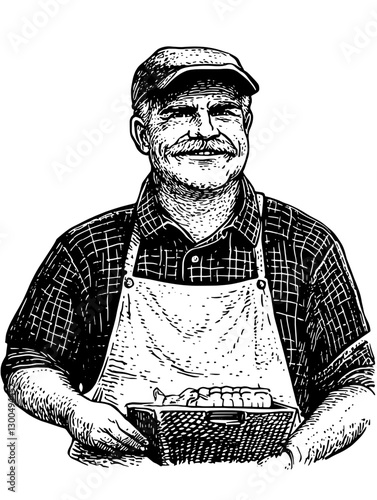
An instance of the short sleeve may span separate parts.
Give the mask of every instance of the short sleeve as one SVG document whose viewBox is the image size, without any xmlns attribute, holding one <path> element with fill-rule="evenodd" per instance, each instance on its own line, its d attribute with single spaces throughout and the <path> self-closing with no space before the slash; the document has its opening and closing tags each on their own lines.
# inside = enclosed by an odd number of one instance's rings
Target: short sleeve
<svg viewBox="0 0 377 500">
<path fill-rule="evenodd" d="M 70 365 L 74 364 L 75 356 L 79 347 L 82 327 L 82 309 L 80 305 L 83 299 L 84 287 L 76 267 L 63 241 L 59 239 L 53 246 L 35 275 L 24 298 L 9 327 L 6 337 L 8 348 L 7 354 L 2 367 L 2 376 L 4 380 L 8 377 L 10 372 L 22 366 L 56 365 L 68 373 Z"/>
<path fill-rule="evenodd" d="M 312 391 L 316 392 L 319 398 L 323 397 L 331 390 L 350 383 L 360 383 L 364 385 L 370 385 L 371 379 L 371 370 L 374 364 L 374 358 L 369 343 L 365 337 L 370 330 L 362 305 L 360 296 L 343 249 L 338 240 L 334 237 L 331 245 L 314 274 L 311 285 L 307 309 L 308 313 L 309 357 Z"/>
</svg>

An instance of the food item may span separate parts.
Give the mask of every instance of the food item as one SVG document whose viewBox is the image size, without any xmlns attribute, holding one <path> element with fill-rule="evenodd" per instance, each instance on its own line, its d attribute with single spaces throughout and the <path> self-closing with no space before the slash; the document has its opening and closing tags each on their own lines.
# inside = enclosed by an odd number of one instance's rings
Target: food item
<svg viewBox="0 0 377 500">
<path fill-rule="evenodd" d="M 242 407 L 244 406 L 244 402 L 241 396 L 240 390 L 237 389 L 239 388 L 235 388 L 232 395 L 233 402 L 233 406 L 236 407 Z"/>
<path fill-rule="evenodd" d="M 217 387 L 214 387 L 209 390 L 209 394 L 207 400 L 205 401 L 199 399 L 194 402 L 195 407 L 196 406 L 214 406 L 219 407 L 224 406 L 224 403 L 222 397 L 222 393 L 221 388 Z"/>
<path fill-rule="evenodd" d="M 198 391 L 194 389 L 189 388 L 185 390 L 179 395 L 171 395 L 165 396 L 160 389 L 156 388 L 153 393 L 155 399 L 155 403 L 166 406 L 167 405 L 184 405 L 188 406 L 192 404 L 190 403 L 198 398 Z"/>
<path fill-rule="evenodd" d="M 154 391 L 155 404 L 166 406 L 167 405 L 178 405 L 198 407 L 237 407 L 260 408 L 271 408 L 273 401 L 269 389 L 262 388 L 238 387 L 233 388 L 226 386 L 223 387 L 201 388 L 197 390 L 190 388 L 183 391 L 178 395 L 165 395 L 158 387 Z"/>
</svg>

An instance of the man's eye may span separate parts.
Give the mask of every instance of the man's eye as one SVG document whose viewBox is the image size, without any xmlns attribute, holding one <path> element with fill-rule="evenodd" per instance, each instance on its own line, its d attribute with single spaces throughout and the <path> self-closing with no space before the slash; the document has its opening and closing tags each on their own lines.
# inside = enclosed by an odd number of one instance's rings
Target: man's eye
<svg viewBox="0 0 377 500">
<path fill-rule="evenodd" d="M 170 116 L 176 118 L 190 117 L 192 116 L 192 112 L 188 110 L 175 110 L 170 112 Z"/>
<path fill-rule="evenodd" d="M 162 111 L 162 116 L 167 119 L 176 118 L 181 118 L 192 117 L 195 112 L 195 110 L 188 109 L 188 108 L 183 107 L 181 108 L 167 108 L 166 110 Z"/>
<path fill-rule="evenodd" d="M 211 110 L 212 117 L 213 116 L 217 116 L 232 115 L 234 116 L 238 114 L 237 113 L 235 109 L 226 107 L 217 107 Z"/>
</svg>

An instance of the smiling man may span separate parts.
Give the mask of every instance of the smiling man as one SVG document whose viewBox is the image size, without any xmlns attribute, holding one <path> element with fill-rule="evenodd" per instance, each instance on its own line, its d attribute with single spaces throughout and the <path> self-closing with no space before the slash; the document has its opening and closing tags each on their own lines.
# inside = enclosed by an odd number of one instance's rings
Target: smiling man
<svg viewBox="0 0 377 500">
<path fill-rule="evenodd" d="M 369 424 L 368 408 L 372 394 L 373 356 L 366 336 L 369 330 L 355 284 L 340 243 L 327 227 L 299 210 L 256 192 L 243 173 L 249 153 L 248 135 L 252 124 L 251 101 L 259 86 L 232 55 L 212 48 L 160 48 L 136 70 L 132 87 L 133 113 L 130 130 L 137 149 L 149 158 L 151 171 L 143 185 L 136 204 L 102 214 L 69 230 L 58 239 L 35 276 L 7 334 L 8 351 L 1 370 L 6 390 L 20 407 L 37 418 L 66 428 L 77 443 L 120 456 L 136 454 L 148 447 L 148 440 L 125 419 L 127 402 L 148 401 L 158 386 L 166 393 L 177 394 L 189 388 L 212 387 L 266 387 L 276 402 L 297 408 L 300 417 L 280 459 L 288 469 L 295 463 L 309 463 L 332 456 L 356 440 Z"/>
</svg>

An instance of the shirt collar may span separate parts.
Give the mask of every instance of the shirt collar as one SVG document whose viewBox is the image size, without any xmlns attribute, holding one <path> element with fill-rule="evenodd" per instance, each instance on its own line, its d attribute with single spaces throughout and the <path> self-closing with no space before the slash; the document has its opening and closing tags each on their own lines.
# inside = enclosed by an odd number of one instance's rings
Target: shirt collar
<svg viewBox="0 0 377 500">
<path fill-rule="evenodd" d="M 145 180 L 142 186 L 137 204 L 137 214 L 141 233 L 146 238 L 151 238 L 165 234 L 168 227 L 172 225 L 177 226 L 171 221 L 158 202 L 155 191 L 155 186 L 151 173 Z M 257 242 L 261 226 L 257 197 L 253 187 L 244 175 L 241 181 L 241 190 L 236 205 L 235 215 L 221 228 L 221 232 L 228 228 L 234 228 L 242 234 L 255 246 Z"/>
<path fill-rule="evenodd" d="M 144 237 L 149 238 L 158 235 L 165 227 L 168 221 L 162 212 L 162 208 L 159 204 L 155 192 L 155 187 L 151 173 L 145 180 L 142 185 L 137 204 L 137 214 L 140 230 Z"/>
<path fill-rule="evenodd" d="M 257 198 L 256 194 L 252 185 L 244 175 L 241 181 L 241 190 L 238 201 L 236 205 L 236 213 L 229 223 L 230 228 L 232 226 L 247 238 L 254 247 L 257 243 L 259 233 L 261 229 L 261 220 Z"/>
</svg>

